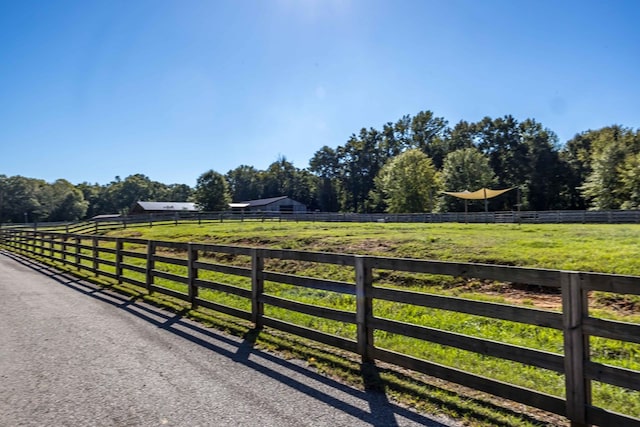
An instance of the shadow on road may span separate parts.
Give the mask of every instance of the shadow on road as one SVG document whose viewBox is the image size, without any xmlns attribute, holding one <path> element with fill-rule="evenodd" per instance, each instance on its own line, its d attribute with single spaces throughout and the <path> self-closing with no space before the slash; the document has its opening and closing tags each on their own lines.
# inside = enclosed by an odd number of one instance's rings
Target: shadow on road
<svg viewBox="0 0 640 427">
<path fill-rule="evenodd" d="M 353 388 L 322 375 L 296 361 L 286 360 L 254 347 L 258 332 L 254 330 L 250 331 L 242 339 L 211 329 L 185 318 L 180 314 L 171 313 L 159 308 L 80 279 L 50 267 L 11 253 L 2 253 L 25 266 L 45 275 L 67 287 L 114 306 L 187 340 L 231 359 L 320 401 L 371 424 L 372 426 L 389 427 L 398 426 L 397 415 L 425 426 L 437 427 L 454 425 L 436 420 L 402 407 L 389 401 L 385 392 L 378 370 L 374 364 L 363 364 L 361 373 L 365 384 L 365 391 Z M 330 387 L 336 391 L 335 396 L 346 394 L 361 400 L 368 405 L 369 411 L 363 409 L 332 395 L 326 393 L 287 375 L 287 373 L 312 380 Z"/>
</svg>

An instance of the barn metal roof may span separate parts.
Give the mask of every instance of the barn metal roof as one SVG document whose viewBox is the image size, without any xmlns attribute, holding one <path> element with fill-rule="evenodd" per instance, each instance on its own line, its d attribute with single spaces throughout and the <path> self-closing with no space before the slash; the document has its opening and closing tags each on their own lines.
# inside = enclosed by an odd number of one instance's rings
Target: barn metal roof
<svg viewBox="0 0 640 427">
<path fill-rule="evenodd" d="M 284 199 L 288 199 L 288 196 L 281 196 L 277 197 L 246 201 L 233 203 L 228 206 L 232 207 L 259 207 L 268 205 Z"/>
<path fill-rule="evenodd" d="M 160 202 L 138 201 L 137 204 L 143 209 L 147 211 L 165 211 L 169 212 L 180 211 L 197 211 L 199 210 L 195 203 L 189 202 Z"/>
</svg>

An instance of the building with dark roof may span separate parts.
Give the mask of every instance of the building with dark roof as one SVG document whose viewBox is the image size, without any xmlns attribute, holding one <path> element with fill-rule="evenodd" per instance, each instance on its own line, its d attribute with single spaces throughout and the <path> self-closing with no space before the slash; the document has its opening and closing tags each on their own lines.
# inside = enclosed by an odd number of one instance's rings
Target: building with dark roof
<svg viewBox="0 0 640 427">
<path fill-rule="evenodd" d="M 307 206 L 286 196 L 277 197 L 239 202 L 230 203 L 229 206 L 233 211 L 250 212 L 278 212 L 282 213 L 305 212 L 307 211 Z"/>
</svg>

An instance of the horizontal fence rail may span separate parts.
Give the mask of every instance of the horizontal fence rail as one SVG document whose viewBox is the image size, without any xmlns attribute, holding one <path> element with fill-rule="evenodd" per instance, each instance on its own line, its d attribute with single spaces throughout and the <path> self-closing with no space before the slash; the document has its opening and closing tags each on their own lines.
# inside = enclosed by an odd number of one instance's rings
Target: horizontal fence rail
<svg viewBox="0 0 640 427">
<path fill-rule="evenodd" d="M 590 339 L 596 337 L 640 344 L 640 325 L 592 317 L 588 305 L 588 291 L 640 295 L 640 277 L 491 265 L 297 251 L 161 241 L 22 229 L 2 229 L 0 233 L 0 247 L 18 254 L 141 287 L 150 293 L 161 293 L 189 303 L 192 308 L 202 307 L 253 322 L 258 327 L 269 327 L 359 354 L 363 362 L 380 361 L 413 370 L 567 417 L 573 425 L 611 425 L 640 426 L 640 419 L 606 410 L 593 405 L 591 385 L 593 381 L 625 388 L 634 393 L 640 391 L 640 372 L 591 360 Z M 557 289 L 563 299 L 561 312 L 528 307 L 431 294 L 390 287 L 380 283 L 383 272 L 448 276 L 535 285 Z M 432 361 L 419 355 L 402 352 L 381 344 L 385 335 L 417 340 L 550 371 L 564 377 L 564 396 L 552 395 Z M 379 314 L 381 304 L 397 304 L 481 317 L 493 321 L 512 322 L 555 331 L 562 335 L 562 343 L 557 352 L 531 348 L 404 321 Z M 302 276 L 285 271 L 288 263 L 312 263 L 345 270 L 350 280 Z M 296 289 L 346 301 L 350 309 L 332 307 L 330 303 L 318 305 L 297 297 Z M 337 335 L 314 327 L 318 318 L 344 325 L 344 333 Z M 277 288 L 291 293 L 277 294 Z"/>
<path fill-rule="evenodd" d="M 37 223 L 21 224 L 0 224 L 0 229 L 35 229 L 57 231 L 63 231 L 67 233 L 98 233 L 115 229 L 193 223 L 202 224 L 215 222 L 236 221 L 354 222 L 403 223 L 517 223 L 588 223 L 635 224 L 640 223 L 640 210 L 617 210 L 597 211 L 575 210 L 557 210 L 555 211 L 520 211 L 417 213 L 408 214 L 366 213 L 296 212 L 292 213 L 260 211 L 250 212 L 184 212 L 144 214 L 99 218 L 78 222 Z"/>
</svg>

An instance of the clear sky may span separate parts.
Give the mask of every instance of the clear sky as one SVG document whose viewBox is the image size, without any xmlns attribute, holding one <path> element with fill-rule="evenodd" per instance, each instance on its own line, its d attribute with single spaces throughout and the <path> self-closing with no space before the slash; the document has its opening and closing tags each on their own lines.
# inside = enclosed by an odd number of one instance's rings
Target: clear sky
<svg viewBox="0 0 640 427">
<path fill-rule="evenodd" d="M 195 186 L 197 177 L 211 168 L 223 174 L 243 164 L 263 169 L 283 155 L 298 168 L 305 168 L 314 153 L 324 145 L 336 148 L 364 126 L 380 129 L 384 123 L 428 109 L 454 124 L 461 120 L 473 121 L 510 114 L 520 121 L 532 117 L 558 134 L 562 144 L 579 132 L 615 124 L 640 128 L 640 1 L 486 0 L 361 0 L 187 0 L 49 0 L 0 0 L 0 174 L 103 184 L 138 172 L 164 184 L 181 183 Z"/>
</svg>

